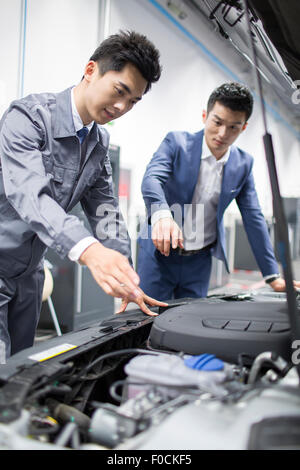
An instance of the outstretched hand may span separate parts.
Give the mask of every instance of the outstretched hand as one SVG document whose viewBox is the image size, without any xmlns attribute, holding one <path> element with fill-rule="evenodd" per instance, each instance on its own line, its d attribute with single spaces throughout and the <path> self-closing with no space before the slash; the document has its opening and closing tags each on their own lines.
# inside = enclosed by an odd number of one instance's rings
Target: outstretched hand
<svg viewBox="0 0 300 470">
<path fill-rule="evenodd" d="M 156 316 L 157 314 L 150 311 L 146 304 L 150 306 L 168 306 L 167 303 L 158 301 L 146 295 L 138 286 L 139 282 L 139 278 L 137 274 L 123 255 L 114 250 L 106 248 L 100 243 L 96 242 L 89 246 L 83 253 L 80 258 L 80 263 L 87 266 L 90 270 L 97 284 L 109 295 L 115 297 L 122 298 L 121 309 L 116 313 L 121 313 L 126 310 L 128 303 L 132 302 L 136 303 L 143 312 L 151 316 Z"/>
<path fill-rule="evenodd" d="M 142 290 L 143 289 L 138 288 L 140 295 L 138 296 L 132 297 L 134 296 L 128 296 L 122 299 L 122 303 L 120 309 L 115 313 L 119 314 L 125 311 L 129 303 L 132 302 L 136 303 L 142 311 L 146 314 L 150 316 L 157 316 L 157 313 L 153 312 L 148 308 L 146 304 L 150 306 L 168 306 L 168 304 L 164 302 L 158 301 L 146 295 Z"/>
<path fill-rule="evenodd" d="M 130 265 L 127 258 L 119 252 L 105 247 L 101 243 L 97 242 L 89 246 L 82 254 L 79 260 L 81 264 L 86 265 L 90 271 L 98 285 L 109 295 L 122 298 L 131 295 L 139 295 L 138 287 L 139 281 L 139 277 L 132 267 Z"/>
<path fill-rule="evenodd" d="M 177 247 L 184 248 L 183 241 L 184 241 L 182 231 L 174 220 L 170 217 L 165 217 L 158 220 L 153 227 L 152 232 L 152 239 L 153 243 L 157 249 L 162 254 L 169 257 L 170 248 L 176 249 Z"/>
</svg>

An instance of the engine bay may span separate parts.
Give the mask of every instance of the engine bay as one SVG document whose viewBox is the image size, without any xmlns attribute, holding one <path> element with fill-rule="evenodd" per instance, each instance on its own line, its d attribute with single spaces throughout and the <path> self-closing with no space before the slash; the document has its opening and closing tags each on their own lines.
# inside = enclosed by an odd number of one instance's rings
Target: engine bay
<svg viewBox="0 0 300 470">
<path fill-rule="evenodd" d="M 230 362 L 210 351 L 190 354 L 183 350 L 168 350 L 155 347 L 151 342 L 151 332 L 156 320 L 181 308 L 198 305 L 200 311 L 205 305 L 190 298 L 180 303 L 171 302 L 168 309 L 152 309 L 160 314 L 156 317 L 147 317 L 137 309 L 105 319 L 100 324 L 47 341 L 11 357 L 5 366 L 0 368 L 0 449 L 19 450 L 143 450 L 184 449 L 188 450 L 215 449 L 300 449 L 300 398 L 299 379 L 296 362 L 298 352 L 294 350 L 294 361 L 289 361 L 274 351 L 262 351 L 253 358 L 241 351 L 235 361 Z M 221 303 L 235 302 L 233 296 L 216 299 Z M 250 301 L 240 295 L 238 301 Z"/>
</svg>

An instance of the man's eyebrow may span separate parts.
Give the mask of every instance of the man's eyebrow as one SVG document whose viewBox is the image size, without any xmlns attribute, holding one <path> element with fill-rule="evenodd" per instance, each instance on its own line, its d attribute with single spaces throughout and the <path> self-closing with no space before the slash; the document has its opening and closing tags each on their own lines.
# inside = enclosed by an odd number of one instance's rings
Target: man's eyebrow
<svg viewBox="0 0 300 470">
<path fill-rule="evenodd" d="M 130 88 L 124 83 L 120 81 L 118 81 L 118 84 L 125 90 L 130 94 L 132 93 Z M 139 100 L 143 99 L 142 98 L 138 96 L 139 97 L 135 97 L 134 99 Z"/>
<path fill-rule="evenodd" d="M 243 124 L 243 122 L 241 121 L 236 121 L 229 124 L 232 124 L 230 125 L 237 124 Z M 214 114 L 214 117 L 218 119 L 218 120 L 223 122 L 223 119 L 221 118 L 216 114 Z"/>
</svg>

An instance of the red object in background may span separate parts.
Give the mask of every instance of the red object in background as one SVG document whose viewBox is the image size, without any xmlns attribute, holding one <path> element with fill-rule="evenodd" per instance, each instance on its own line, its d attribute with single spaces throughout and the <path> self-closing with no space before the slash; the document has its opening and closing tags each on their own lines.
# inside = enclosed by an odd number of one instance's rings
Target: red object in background
<svg viewBox="0 0 300 470">
<path fill-rule="evenodd" d="M 129 189 L 127 183 L 120 183 L 119 186 L 119 195 L 120 197 L 124 197 L 129 198 Z"/>
<path fill-rule="evenodd" d="M 131 174 L 131 170 L 127 169 L 120 168 L 119 181 L 119 197 L 127 198 L 128 202 L 128 205 L 130 202 Z"/>
</svg>

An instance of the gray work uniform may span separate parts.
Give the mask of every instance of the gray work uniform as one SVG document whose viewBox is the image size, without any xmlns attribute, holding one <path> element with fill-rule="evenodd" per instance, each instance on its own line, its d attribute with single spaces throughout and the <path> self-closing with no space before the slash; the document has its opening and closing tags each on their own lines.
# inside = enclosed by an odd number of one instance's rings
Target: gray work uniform
<svg viewBox="0 0 300 470">
<path fill-rule="evenodd" d="M 57 94 L 51 93 L 33 94 L 13 102 L 2 118 L 0 124 L 0 339 L 4 340 L 7 348 L 7 356 L 11 345 L 11 354 L 32 345 L 41 305 L 41 295 L 43 284 L 43 258 L 47 247 L 53 248 L 61 257 L 66 257 L 75 244 L 87 236 L 91 236 L 90 232 L 76 216 L 68 214 L 79 201 L 90 224 L 92 234 L 106 246 L 119 251 L 130 259 L 130 242 L 126 227 L 113 192 L 111 166 L 108 155 L 109 133 L 95 122 L 87 138 L 84 163 L 81 158 L 82 154 L 81 146 L 74 127 L 71 104 L 71 88 Z"/>
</svg>

